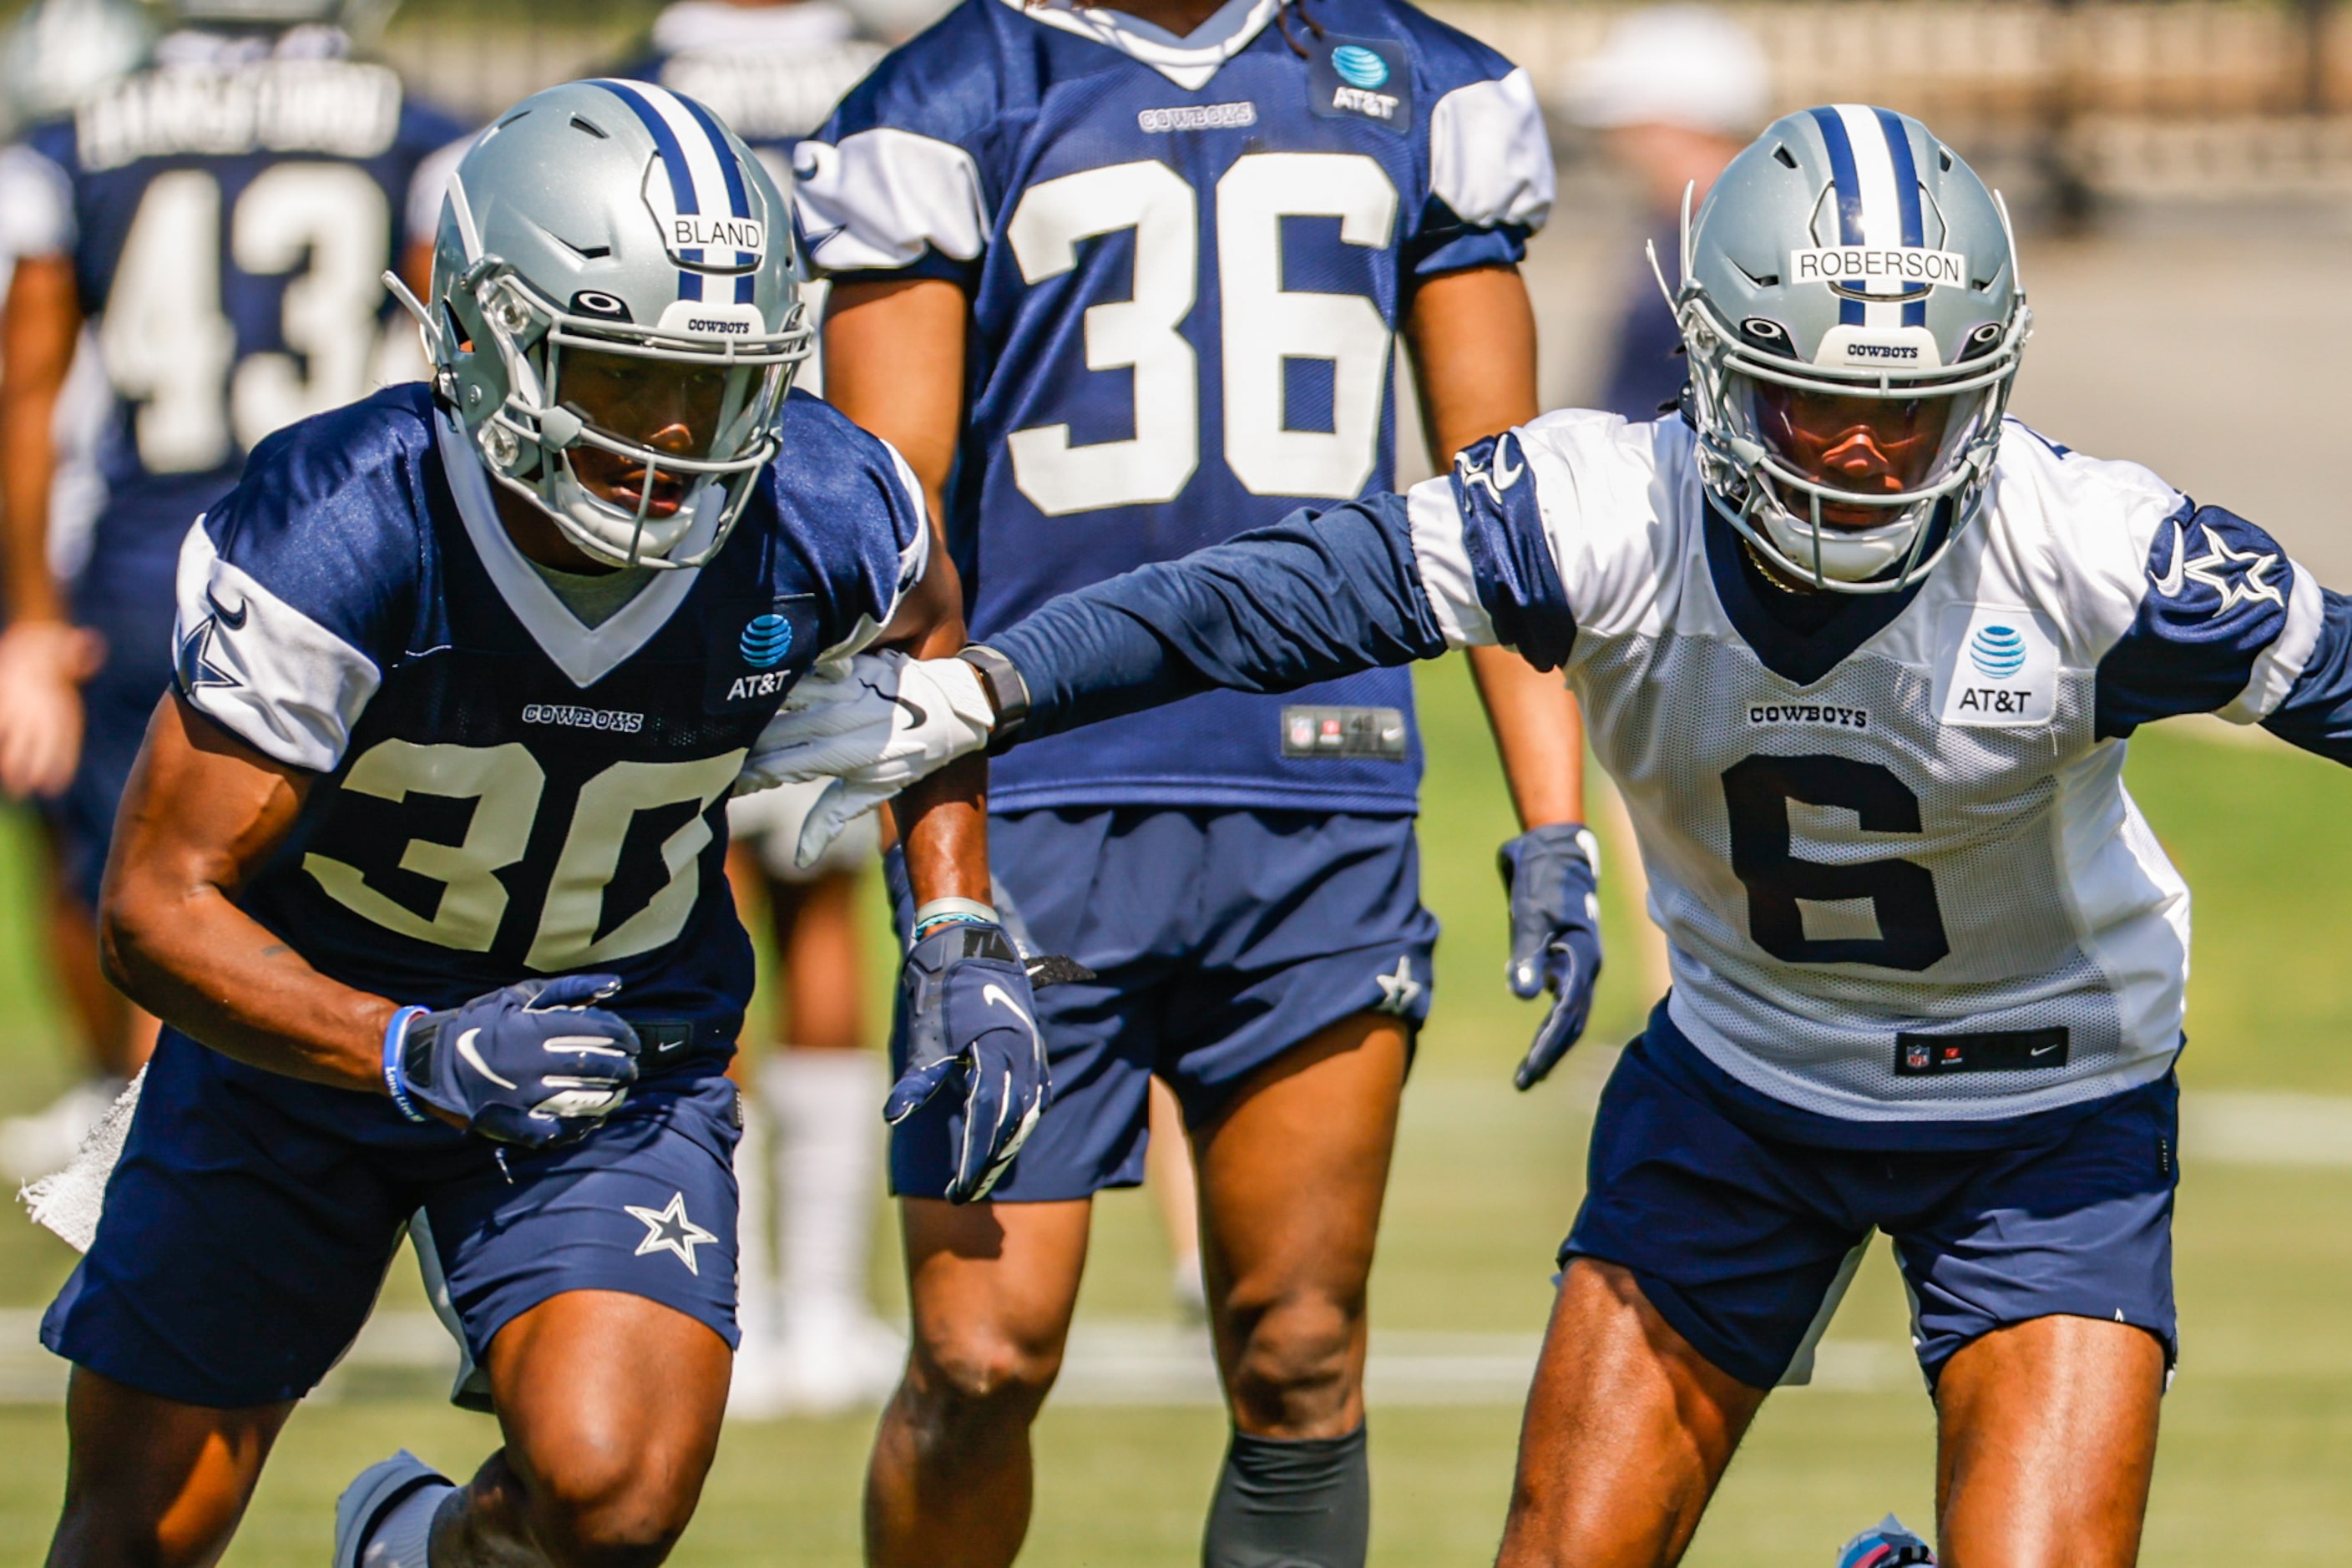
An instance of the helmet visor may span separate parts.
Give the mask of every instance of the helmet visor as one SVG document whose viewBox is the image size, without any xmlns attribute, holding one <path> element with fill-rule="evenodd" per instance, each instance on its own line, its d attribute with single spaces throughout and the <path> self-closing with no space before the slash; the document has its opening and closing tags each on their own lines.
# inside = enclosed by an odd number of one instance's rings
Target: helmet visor
<svg viewBox="0 0 2352 1568">
<path fill-rule="evenodd" d="M 746 370 L 719 362 L 698 363 L 572 346 L 562 349 L 555 377 L 561 403 L 595 432 L 615 441 L 698 460 L 723 455 L 719 443 L 731 423 L 732 404 L 740 402 Z"/>
<path fill-rule="evenodd" d="M 1853 496 L 1858 503 L 1902 504 L 1895 499 L 1935 488 L 1952 475 L 1978 423 L 1990 389 L 1909 395 L 1853 393 L 1801 387 L 1734 372 L 1732 389 L 1756 438 L 1788 469 L 1834 494 Z M 1881 521 L 1883 514 L 1857 521 Z"/>
</svg>

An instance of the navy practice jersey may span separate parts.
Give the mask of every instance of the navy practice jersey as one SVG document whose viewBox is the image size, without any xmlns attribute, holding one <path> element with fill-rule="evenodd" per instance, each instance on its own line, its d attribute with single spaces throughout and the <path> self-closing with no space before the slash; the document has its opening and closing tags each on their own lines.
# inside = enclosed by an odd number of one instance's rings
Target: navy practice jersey
<svg viewBox="0 0 2352 1568">
<path fill-rule="evenodd" d="M 947 527 L 981 639 L 1062 592 L 1275 521 L 1304 500 L 1345 500 L 1388 488 L 1393 477 L 1393 334 L 1416 279 L 1517 258 L 1553 195 L 1549 149 L 1528 78 L 1492 51 L 1397 0 L 1233 0 L 1186 38 L 1072 0 L 970 0 L 883 62 L 795 157 L 798 209 L 814 262 L 837 280 L 918 276 L 953 279 L 971 298 L 968 409 Z M 1405 675 L 1376 671 L 1274 700 L 1227 694 L 1012 752 L 992 771 L 992 805 L 1157 804 L 1411 813 L 1421 761 Z"/>
<path fill-rule="evenodd" d="M 37 129 L 0 189 L 37 250 L 72 257 L 82 309 L 91 317 L 115 404 L 98 454 L 108 498 L 96 524 L 92 555 L 101 570 L 163 585 L 182 537 L 199 512 L 235 483 L 247 450 L 273 430 L 360 397 L 378 384 L 378 362 L 394 309 L 380 276 L 400 263 L 411 233 L 406 215 L 420 163 L 461 134 L 459 123 L 414 101 L 389 68 L 337 58 L 289 58 L 319 41 L 312 28 L 268 55 L 265 44 L 182 32 L 163 40 L 158 59 L 86 102 L 72 120 Z"/>
<path fill-rule="evenodd" d="M 2254 724 L 2337 761 L 2352 761 L 2352 601 L 2326 591 L 2261 528 L 2218 507 L 2200 507 L 2142 467 L 2075 455 L 2009 421 L 1981 512 L 1925 580 L 1905 594 L 1844 598 L 1809 628 L 1748 564 L 1737 536 L 1706 500 L 1689 426 L 1570 411 L 1469 449 L 1455 472 L 1394 497 L 1307 518 L 1065 598 L 997 640 L 1030 681 L 1030 728 L 1054 729 L 1214 682 L 1272 689 L 1336 672 L 1498 641 L 1570 676 L 1597 753 L 1625 797 L 1671 953 L 1673 1026 L 1726 1076 L 1787 1106 L 1850 1122 L 1991 1122 L 2083 1104 L 2164 1077 L 2179 1047 L 2189 942 L 2189 895 L 2122 784 L 2126 737 L 2142 722 L 2194 712 Z"/>
<path fill-rule="evenodd" d="M 796 679 L 822 655 L 872 639 L 923 567 L 928 529 L 911 477 L 887 447 L 797 392 L 782 414 L 785 458 L 768 470 L 730 541 L 708 567 L 661 573 L 600 626 L 583 626 L 515 548 L 495 514 L 488 475 L 450 417 L 412 384 L 299 425 L 260 445 L 242 483 L 188 534 L 178 571 L 177 685 L 189 703 L 268 756 L 317 775 L 289 840 L 241 894 L 241 907 L 333 979 L 401 1001 L 443 1006 L 529 975 L 606 970 L 625 982 L 614 1006 L 634 1017 L 691 1022 L 701 1042 L 731 1041 L 752 984 L 752 960 L 724 880 L 725 802 L 751 744 Z M 706 516 L 683 546 L 698 549 L 716 516 Z"/>
</svg>

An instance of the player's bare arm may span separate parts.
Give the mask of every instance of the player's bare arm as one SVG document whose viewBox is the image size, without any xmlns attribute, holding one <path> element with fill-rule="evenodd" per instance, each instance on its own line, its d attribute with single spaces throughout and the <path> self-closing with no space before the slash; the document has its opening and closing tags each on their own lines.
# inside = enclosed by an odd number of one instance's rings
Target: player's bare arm
<svg viewBox="0 0 2352 1568">
<path fill-rule="evenodd" d="M 159 704 L 121 815 L 101 912 L 101 947 L 110 978 L 139 1004 L 225 1054 L 272 1072 L 361 1092 L 384 1093 L 381 1044 L 397 1003 L 331 980 L 238 907 L 236 900 L 253 871 L 275 854 L 295 825 L 314 775 L 266 756 L 173 693 Z"/>
<path fill-rule="evenodd" d="M 70 259 L 63 256 L 41 256 L 19 260 L 0 314 L 0 571 L 5 571 L 5 626 L 0 626 L 0 791 L 16 796 L 57 795 L 69 781 L 80 749 L 82 716 L 79 688 L 103 655 L 91 635 L 74 626 L 48 560 L 49 497 L 56 468 L 53 424 L 83 319 Z"/>
<path fill-rule="evenodd" d="M 1584 824 L 1584 734 L 1575 699 L 1559 672 L 1540 670 L 1507 647 L 1471 647 L 1465 653 L 1493 732 L 1522 832 L 1503 844 L 1498 858 L 1510 912 L 1512 936 L 1506 982 L 1524 1000 L 1550 990 L 1554 997 L 1514 1078 L 1523 1090 L 1541 1080 L 1581 1036 L 1602 962 L 1597 897 L 1599 845 Z M 1450 272 L 1423 281 L 1415 291 L 1403 334 L 1414 364 L 1428 450 L 1442 467 L 1475 443 L 1523 425 L 1538 412 L 1536 323 L 1524 282 L 1516 266 L 1493 265 Z"/>
<path fill-rule="evenodd" d="M 1538 413 L 1536 321 L 1524 280 L 1516 266 L 1490 266 L 1447 273 L 1425 281 L 1415 290 L 1403 333 L 1413 363 L 1427 448 L 1437 467 L 1449 467 L 1454 455 L 1480 440 L 1526 424 Z M 1583 821 L 1583 744 L 1573 698 L 1558 674 L 1537 670 L 1511 650 L 1481 647 L 1466 654 L 1496 739 L 1512 799 L 1522 828 Z"/>
</svg>

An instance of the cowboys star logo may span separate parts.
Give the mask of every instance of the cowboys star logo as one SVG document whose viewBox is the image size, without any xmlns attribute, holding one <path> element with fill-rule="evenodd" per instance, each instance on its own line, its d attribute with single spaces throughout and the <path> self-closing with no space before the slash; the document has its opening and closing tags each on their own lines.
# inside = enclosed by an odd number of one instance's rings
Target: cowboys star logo
<svg viewBox="0 0 2352 1568">
<path fill-rule="evenodd" d="M 717 1236 L 695 1224 L 687 1215 L 682 1192 L 675 1192 L 666 1206 L 658 1210 L 634 1205 L 624 1205 L 627 1214 L 646 1226 L 646 1234 L 635 1247 L 634 1255 L 640 1258 L 657 1251 L 669 1251 L 686 1264 L 690 1272 L 698 1276 L 698 1262 L 694 1249 L 699 1245 L 717 1242 Z"/>
<path fill-rule="evenodd" d="M 2218 617 L 2241 605 L 2268 602 L 2284 608 L 2285 600 L 2279 585 L 2266 576 L 2282 560 L 2278 552 L 2255 550 L 2234 551 L 2208 526 L 2198 527 L 2206 552 L 2192 559 L 2183 526 L 2177 521 L 2172 523 L 2173 543 L 2170 564 L 2162 574 L 2149 574 L 2157 594 L 2167 598 L 2179 598 L 2191 583 L 2214 590 L 2219 601 L 2212 614 Z"/>
</svg>

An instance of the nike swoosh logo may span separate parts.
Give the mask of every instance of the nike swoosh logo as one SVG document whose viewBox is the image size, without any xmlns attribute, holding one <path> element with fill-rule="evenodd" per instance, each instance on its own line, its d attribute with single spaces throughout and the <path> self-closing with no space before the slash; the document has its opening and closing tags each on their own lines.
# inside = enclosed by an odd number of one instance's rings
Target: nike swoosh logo
<svg viewBox="0 0 2352 1568">
<path fill-rule="evenodd" d="M 479 1054 L 475 1042 L 481 1030 L 478 1027 L 466 1030 L 459 1036 L 455 1047 L 461 1058 L 486 1079 L 502 1088 L 512 1090 L 519 1086 L 492 1070 Z"/>
<path fill-rule="evenodd" d="M 2053 1044 L 2031 1048 L 2030 1057 L 2039 1058 L 2059 1048 L 2057 1045 Z"/>
<path fill-rule="evenodd" d="M 2178 597 L 2183 584 L 2185 574 L 2185 535 L 2180 523 L 2175 521 L 2172 524 L 2173 535 L 2173 549 L 2170 566 L 2162 576 L 2153 578 L 2156 593 L 2167 598 Z"/>
<path fill-rule="evenodd" d="M 908 727 L 919 728 L 928 723 L 928 713 L 922 707 L 908 699 L 894 694 L 890 700 L 907 712 Z"/>
<path fill-rule="evenodd" d="M 233 610 L 223 604 L 213 590 L 207 585 L 206 597 L 217 620 L 230 631 L 241 630 L 247 623 L 249 614 L 249 604 L 241 602 Z"/>
<path fill-rule="evenodd" d="M 1507 438 L 1496 443 L 1491 469 L 1501 489 L 1507 490 L 1513 487 L 1525 471 L 1524 465 L 1514 465 L 1507 462 L 1507 453 L 1509 443 Z"/>
<path fill-rule="evenodd" d="M 1006 991 L 992 983 L 984 986 L 982 993 L 982 1002 L 992 1005 L 1001 1005 L 1016 1014 L 1030 1029 L 1034 1037 L 1036 1033 L 1036 1027 L 1029 1014 L 1021 1007 Z"/>
</svg>

